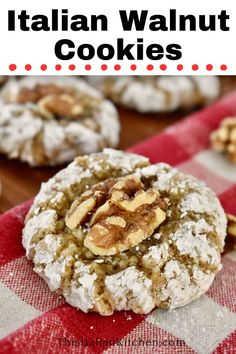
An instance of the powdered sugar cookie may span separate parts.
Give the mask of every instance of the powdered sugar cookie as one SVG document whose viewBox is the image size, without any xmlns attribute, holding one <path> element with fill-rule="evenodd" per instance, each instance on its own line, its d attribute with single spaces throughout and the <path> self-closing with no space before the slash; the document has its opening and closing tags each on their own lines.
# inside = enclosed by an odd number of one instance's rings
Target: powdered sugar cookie
<svg viewBox="0 0 236 354">
<path fill-rule="evenodd" d="M 220 253 L 223 248 L 226 231 L 226 216 L 215 194 L 205 184 L 190 176 L 184 174 L 166 164 L 160 163 L 151 166 L 147 158 L 110 149 L 105 149 L 104 152 L 76 158 L 66 169 L 61 171 L 43 185 L 33 204 L 25 222 L 23 234 L 23 245 L 26 250 L 28 258 L 34 262 L 34 269 L 47 283 L 51 290 L 63 294 L 67 302 L 85 312 L 96 311 L 103 315 L 110 315 L 116 310 L 132 310 L 137 313 L 149 313 L 154 307 L 167 308 L 175 308 L 186 304 L 197 298 L 208 290 L 216 274 L 221 268 L 221 260 Z"/>
<path fill-rule="evenodd" d="M 6 154 L 11 158 L 17 158 L 32 165 L 53 165 L 70 161 L 79 154 L 89 153 L 99 151 L 106 147 L 113 147 L 118 144 L 120 127 L 117 112 L 113 104 L 104 98 L 93 88 L 81 79 L 66 77 L 28 77 L 18 80 L 10 79 L 0 92 L 0 152 Z"/>
<path fill-rule="evenodd" d="M 170 112 L 179 109 L 184 109 L 193 107 L 199 105 L 203 105 L 208 103 L 215 99 L 219 94 L 220 90 L 220 83 L 218 77 L 209 76 L 205 77 L 195 76 L 178 76 L 174 77 L 166 76 L 135 76 L 97 77 L 88 77 L 88 81 L 94 86 L 98 88 L 109 98 L 114 102 L 136 110 L 142 112 Z"/>
</svg>

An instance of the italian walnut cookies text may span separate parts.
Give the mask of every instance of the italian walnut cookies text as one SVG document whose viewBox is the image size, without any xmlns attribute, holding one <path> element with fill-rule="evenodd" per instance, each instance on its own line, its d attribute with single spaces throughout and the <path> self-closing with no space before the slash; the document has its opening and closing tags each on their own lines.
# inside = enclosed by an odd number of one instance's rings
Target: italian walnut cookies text
<svg viewBox="0 0 236 354">
<path fill-rule="evenodd" d="M 97 45 L 88 41 L 87 39 L 86 43 L 81 42 L 81 38 L 76 42 L 67 36 L 67 32 L 91 32 L 94 34 L 98 31 L 105 35 L 108 30 L 112 31 L 112 24 L 117 23 L 117 18 L 110 19 L 104 14 L 92 14 L 88 16 L 82 13 L 71 14 L 68 9 L 52 9 L 51 13 L 43 14 L 33 14 L 26 10 L 17 11 L 13 10 L 8 10 L 8 31 L 21 31 L 26 32 L 30 31 L 43 32 L 59 31 L 66 34 L 54 44 L 54 52 L 56 57 L 61 60 L 70 60 L 76 56 L 81 60 L 91 60 L 95 58 L 102 60 L 108 60 L 112 59 L 121 60 L 159 60 L 165 58 L 169 60 L 179 60 L 182 56 L 182 46 L 177 43 L 168 43 L 164 45 L 156 42 L 151 43 L 144 40 L 140 34 L 145 30 L 146 33 L 156 32 L 179 31 L 177 32 L 200 31 L 207 32 L 222 31 L 226 32 L 230 30 L 229 24 L 230 16 L 225 9 L 216 14 L 201 14 L 197 15 L 191 14 L 181 14 L 175 9 L 170 9 L 163 14 L 159 13 L 152 13 L 147 10 L 133 10 L 129 11 L 123 10 L 119 10 L 116 15 L 120 20 L 115 29 L 114 34 L 123 32 L 123 37 L 115 38 L 112 44 L 106 41 Z M 132 31 L 137 33 L 137 38 L 128 43 L 126 33 Z"/>
</svg>

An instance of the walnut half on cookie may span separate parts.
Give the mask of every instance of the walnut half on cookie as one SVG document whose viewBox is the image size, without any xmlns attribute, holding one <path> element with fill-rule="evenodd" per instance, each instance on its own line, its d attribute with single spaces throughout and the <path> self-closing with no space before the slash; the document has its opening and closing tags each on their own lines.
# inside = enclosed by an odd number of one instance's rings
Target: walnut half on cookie
<svg viewBox="0 0 236 354">
<path fill-rule="evenodd" d="M 117 310 L 131 310 L 137 313 L 147 313 L 156 307 L 163 308 L 174 308 L 185 305 L 206 292 L 210 286 L 216 274 L 221 268 L 221 253 L 223 249 L 227 224 L 225 214 L 215 194 L 203 183 L 191 176 L 187 175 L 168 165 L 161 163 L 151 165 L 148 158 L 111 149 L 106 149 L 100 153 L 77 157 L 67 168 L 58 173 L 42 186 L 27 216 L 23 233 L 23 243 L 27 256 L 34 262 L 34 269 L 47 283 L 51 289 L 63 295 L 68 303 L 85 312 L 95 311 L 103 315 L 110 315 Z"/>
<path fill-rule="evenodd" d="M 133 247 L 152 235 L 155 229 L 164 221 L 166 216 L 164 211 L 159 207 L 165 208 L 165 202 L 160 199 L 158 191 L 154 188 L 150 188 L 145 192 L 144 187 L 140 179 L 134 175 L 128 175 L 128 176 L 102 182 L 96 185 L 89 191 L 81 195 L 78 200 L 73 203 L 71 209 L 66 217 L 66 225 L 73 229 L 79 226 L 83 229 L 84 226 L 90 228 L 84 240 L 84 246 L 91 250 L 96 255 L 105 256 L 117 254 Z"/>
</svg>

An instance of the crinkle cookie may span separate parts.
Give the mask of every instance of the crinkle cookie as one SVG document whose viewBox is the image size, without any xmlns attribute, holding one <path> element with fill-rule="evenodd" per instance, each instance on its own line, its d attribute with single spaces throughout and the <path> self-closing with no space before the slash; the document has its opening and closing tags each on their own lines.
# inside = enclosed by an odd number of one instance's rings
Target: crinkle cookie
<svg viewBox="0 0 236 354">
<path fill-rule="evenodd" d="M 208 103 L 215 99 L 219 94 L 220 90 L 220 82 L 217 77 L 209 76 L 205 77 L 197 76 L 177 76 L 173 77 L 167 76 L 135 76 L 97 77 L 88 77 L 88 81 L 94 86 L 98 88 L 103 92 L 105 96 L 109 98 L 114 102 L 141 112 L 170 112 L 179 109 L 185 109 L 200 105 L 203 105 Z"/>
<path fill-rule="evenodd" d="M 175 308 L 187 304 L 207 291 L 217 273 L 221 268 L 221 252 L 223 248 L 226 231 L 226 216 L 215 194 L 203 183 L 191 176 L 186 175 L 164 163 L 150 165 L 149 160 L 140 156 L 105 148 L 104 152 L 76 158 L 66 169 L 61 171 L 43 185 L 33 204 L 25 222 L 23 234 L 23 245 L 26 250 L 28 258 L 34 262 L 34 269 L 47 283 L 51 290 L 63 294 L 67 302 L 85 312 L 96 311 L 103 315 L 110 315 L 116 310 L 132 310 L 136 313 L 148 313 L 154 308 Z"/>
<path fill-rule="evenodd" d="M 0 92 L 0 152 L 5 154 L 12 158 L 17 158 L 32 165 L 53 165 L 71 161 L 76 155 L 100 151 L 105 147 L 114 147 L 118 144 L 120 127 L 117 112 L 113 104 L 107 100 L 96 90 L 88 85 L 84 80 L 70 77 L 28 77 L 18 80 L 12 79 L 8 81 Z"/>
</svg>

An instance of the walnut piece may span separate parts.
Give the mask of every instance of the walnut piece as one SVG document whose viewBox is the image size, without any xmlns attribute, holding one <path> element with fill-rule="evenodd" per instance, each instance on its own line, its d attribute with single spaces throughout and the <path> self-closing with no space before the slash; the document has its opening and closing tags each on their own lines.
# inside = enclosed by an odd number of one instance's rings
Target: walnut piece
<svg viewBox="0 0 236 354">
<path fill-rule="evenodd" d="M 44 97 L 38 101 L 38 105 L 41 113 L 44 117 L 50 119 L 54 117 L 55 116 L 74 119 L 82 114 L 83 114 L 83 107 L 82 105 L 78 103 L 78 99 L 67 94 L 61 94 L 57 95 L 56 94 L 52 95 L 48 95 Z"/>
<path fill-rule="evenodd" d="M 231 117 L 233 118 L 227 118 L 222 121 L 218 130 L 214 131 L 211 135 L 211 143 L 214 150 L 221 152 L 225 154 L 226 154 L 227 158 L 234 163 L 236 163 L 236 117 Z"/>
<path fill-rule="evenodd" d="M 62 87 L 52 84 L 48 84 L 42 85 L 38 84 L 33 88 L 22 88 L 16 100 L 20 103 L 25 103 L 30 102 L 38 105 L 39 111 L 43 118 L 50 119 L 54 118 L 54 117 L 66 119 L 76 119 L 87 116 L 91 115 L 96 106 L 99 102 L 99 99 L 90 96 L 72 87 Z"/>
<path fill-rule="evenodd" d="M 154 188 L 149 188 L 145 190 L 140 178 L 134 175 L 128 175 L 128 176 L 115 179 L 110 179 L 104 182 L 99 183 L 83 194 L 74 202 L 66 216 L 66 225 L 71 229 L 81 228 L 85 233 L 84 246 L 88 248 L 93 254 L 104 256 L 113 255 L 129 249 L 137 245 L 148 237 L 152 236 L 155 230 L 166 218 L 166 203 L 160 199 L 159 192 Z"/>
<path fill-rule="evenodd" d="M 230 236 L 234 237 L 236 240 L 236 216 L 235 216 L 231 214 L 227 214 L 228 223 L 227 230 L 227 234 Z"/>
<path fill-rule="evenodd" d="M 34 88 L 29 88 L 23 87 L 20 91 L 18 95 L 17 99 L 19 103 L 26 103 L 30 102 L 32 103 L 36 103 L 44 97 L 49 95 L 53 95 L 57 94 L 57 95 L 65 93 L 65 89 L 56 85 L 52 84 L 48 84 L 42 85 L 43 84 L 38 84 L 33 87 Z"/>
</svg>

